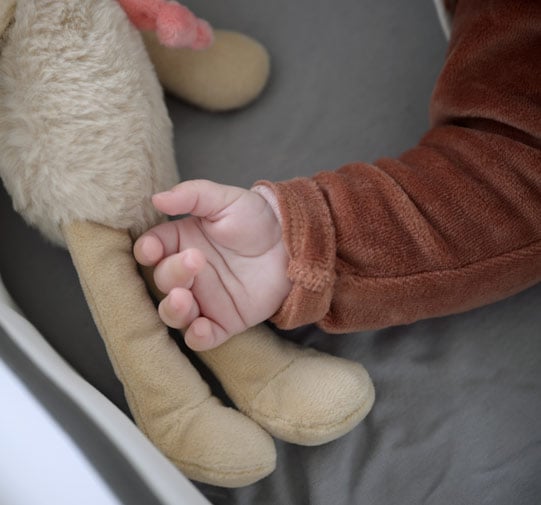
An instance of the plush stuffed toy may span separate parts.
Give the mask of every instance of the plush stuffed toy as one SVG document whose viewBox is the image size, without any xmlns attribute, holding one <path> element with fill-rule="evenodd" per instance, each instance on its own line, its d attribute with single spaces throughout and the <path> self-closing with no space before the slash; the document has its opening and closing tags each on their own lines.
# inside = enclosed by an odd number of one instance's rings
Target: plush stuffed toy
<svg viewBox="0 0 541 505">
<path fill-rule="evenodd" d="M 134 2 L 109 0 L 15 0 L 0 0 L 0 25 L 5 29 L 0 42 L 0 174 L 18 212 L 52 242 L 69 249 L 89 305 L 136 422 L 153 443 L 191 479 L 223 486 L 244 486 L 269 474 L 275 467 L 276 453 L 271 435 L 296 444 L 321 444 L 336 438 L 353 428 L 370 410 L 374 397 L 373 385 L 362 365 L 296 346 L 276 336 L 264 324 L 249 330 L 216 349 L 199 354 L 220 382 L 239 410 L 222 406 L 162 324 L 132 255 L 133 238 L 162 219 L 151 205 L 150 196 L 179 182 L 172 145 L 172 127 L 149 53 L 165 86 L 193 103 L 217 110 L 241 106 L 256 96 L 265 80 L 269 60 L 260 45 L 239 34 L 216 34 L 213 46 L 202 52 L 162 47 L 161 42 L 200 47 L 210 41 L 208 25 L 190 18 L 191 36 L 174 33 L 176 20 L 163 21 L 156 9 L 144 12 L 146 46 L 130 19 L 139 24 L 141 11 L 129 10 L 136 5 L 164 8 L 166 2 Z M 240 61 L 258 60 L 250 72 L 258 75 L 243 88 L 221 63 L 228 53 L 234 74 Z M 183 8 L 169 5 L 174 12 L 190 16 Z M 228 83 L 234 88 L 231 93 L 223 92 Z"/>
</svg>

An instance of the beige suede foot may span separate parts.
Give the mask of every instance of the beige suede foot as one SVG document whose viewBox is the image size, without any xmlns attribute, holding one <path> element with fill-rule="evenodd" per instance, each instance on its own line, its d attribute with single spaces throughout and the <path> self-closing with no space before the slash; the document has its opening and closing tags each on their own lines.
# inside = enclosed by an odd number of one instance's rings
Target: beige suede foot
<svg viewBox="0 0 541 505">
<path fill-rule="evenodd" d="M 91 223 L 74 223 L 64 227 L 63 231 L 89 305 L 118 377 L 124 385 L 125 394 L 137 424 L 155 445 L 191 479 L 225 487 L 235 487 L 251 484 L 272 472 L 275 466 L 276 454 L 272 438 L 254 422 L 237 411 L 223 406 L 210 392 L 209 388 L 169 335 L 149 297 L 132 255 L 132 242 L 127 231 L 117 230 Z"/>
<path fill-rule="evenodd" d="M 266 326 L 260 325 L 234 337 L 218 348 L 199 354 L 202 360 L 210 367 L 238 408 L 277 438 L 303 445 L 318 445 L 337 438 L 354 428 L 369 413 L 375 398 L 374 387 L 366 370 L 358 363 L 335 357 L 309 349 L 305 349 L 279 338 Z"/>
<path fill-rule="evenodd" d="M 211 47 L 203 51 L 195 51 L 188 49 L 171 49 L 159 44 L 154 32 L 142 32 L 151 61 L 155 67 L 159 80 L 167 91 L 195 105 L 208 110 L 221 111 L 239 108 L 254 100 L 261 92 L 268 80 L 270 64 L 268 54 L 265 48 L 252 38 L 236 32 L 220 30 L 215 30 L 215 40 Z"/>
<path fill-rule="evenodd" d="M 154 414 L 151 422 L 146 418 L 147 435 L 164 454 L 187 476 L 194 480 L 224 487 L 240 487 L 249 485 L 267 476 L 276 468 L 276 452 L 272 438 L 254 422 L 236 410 L 224 407 L 218 399 L 209 395 L 207 399 L 192 408 L 186 407 L 175 410 L 170 408 L 159 415 Z"/>
</svg>

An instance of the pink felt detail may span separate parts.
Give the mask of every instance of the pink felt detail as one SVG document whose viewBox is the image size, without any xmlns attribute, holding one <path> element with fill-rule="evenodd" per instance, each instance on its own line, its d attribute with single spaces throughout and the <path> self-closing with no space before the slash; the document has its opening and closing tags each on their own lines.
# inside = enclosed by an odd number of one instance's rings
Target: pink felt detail
<svg viewBox="0 0 541 505">
<path fill-rule="evenodd" d="M 212 30 L 209 24 L 205 21 L 196 17 L 188 8 L 174 1 L 162 0 L 118 0 L 132 23 L 138 28 L 142 30 L 156 31 L 157 37 L 161 44 L 170 47 L 187 47 L 198 50 L 210 46 L 213 40 Z"/>
</svg>

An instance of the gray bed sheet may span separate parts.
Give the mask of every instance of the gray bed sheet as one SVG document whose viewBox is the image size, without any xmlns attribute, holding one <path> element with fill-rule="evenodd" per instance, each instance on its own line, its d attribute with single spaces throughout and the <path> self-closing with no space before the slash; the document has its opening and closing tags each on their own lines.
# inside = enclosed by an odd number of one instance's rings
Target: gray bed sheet
<svg viewBox="0 0 541 505">
<path fill-rule="evenodd" d="M 231 490 L 199 486 L 212 502 L 218 504 L 346 505 L 361 504 L 445 504 L 538 505 L 541 501 L 541 284 L 508 299 L 467 313 L 376 331 L 330 336 L 312 326 L 281 334 L 298 342 L 362 362 L 371 373 L 378 393 L 375 407 L 366 420 L 350 434 L 325 446 L 308 448 L 278 442 L 278 466 L 276 472 L 263 481 L 243 489 Z M 416 143 L 428 125 L 428 104 L 431 90 L 444 58 L 446 44 L 430 0 L 401 1 L 361 0 L 276 0 L 272 2 L 198 0 L 187 4 L 217 27 L 236 29 L 254 36 L 268 47 L 272 57 L 272 77 L 262 97 L 248 109 L 226 114 L 207 114 L 170 97 L 166 98 L 174 123 L 178 166 L 183 179 L 206 177 L 225 183 L 248 186 L 259 178 L 283 179 L 333 168 L 354 160 L 371 161 L 381 156 L 393 156 Z M 68 254 L 44 241 L 15 214 L 3 187 L 0 191 L 0 272 L 14 299 L 51 344 L 91 383 L 127 412 L 127 406 L 87 308 Z"/>
</svg>

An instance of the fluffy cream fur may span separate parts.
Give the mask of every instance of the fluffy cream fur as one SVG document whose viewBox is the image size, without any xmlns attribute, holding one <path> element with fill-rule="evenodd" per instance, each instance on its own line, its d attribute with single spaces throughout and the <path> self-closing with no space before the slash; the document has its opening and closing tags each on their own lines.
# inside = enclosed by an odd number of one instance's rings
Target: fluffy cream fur
<svg viewBox="0 0 541 505">
<path fill-rule="evenodd" d="M 175 184 L 177 176 L 171 142 L 172 128 L 163 100 L 162 91 L 139 34 L 126 19 L 125 13 L 114 0 L 18 0 L 15 15 L 16 21 L 7 33 L 0 61 L 0 174 L 17 210 L 33 225 L 54 242 L 64 244 L 60 226 L 74 221 L 88 220 L 139 233 L 159 219 L 150 202 L 150 194 Z M 123 47 L 120 53 L 114 47 Z"/>
</svg>

